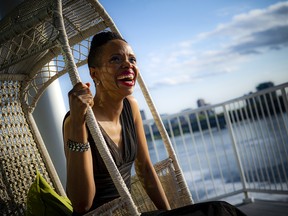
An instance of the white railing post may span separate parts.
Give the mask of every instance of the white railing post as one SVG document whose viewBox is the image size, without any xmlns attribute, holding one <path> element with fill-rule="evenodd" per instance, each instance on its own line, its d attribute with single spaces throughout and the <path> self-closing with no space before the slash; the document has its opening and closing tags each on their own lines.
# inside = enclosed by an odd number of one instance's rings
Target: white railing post
<svg viewBox="0 0 288 216">
<path fill-rule="evenodd" d="M 287 115 L 288 107 L 288 83 L 237 98 L 219 104 L 202 107 L 163 117 L 163 121 L 167 121 L 173 142 L 175 145 L 176 154 L 181 160 L 181 165 L 188 181 L 192 188 L 196 202 L 203 201 L 227 199 L 228 200 L 233 196 L 245 193 L 242 202 L 253 202 L 253 198 L 249 192 L 257 193 L 278 194 L 288 194 L 287 171 L 286 167 L 288 151 L 287 145 L 288 137 Z M 221 118 L 224 127 L 221 127 L 219 122 L 215 125 L 210 122 L 208 112 L 212 109 L 216 110 L 215 115 L 216 119 Z M 263 96 L 267 95 L 278 95 L 277 101 L 270 96 L 271 100 L 274 104 L 269 105 L 268 100 Z M 177 119 L 180 134 L 179 135 L 176 126 L 171 122 Z M 183 117 L 187 119 L 186 123 L 179 120 Z M 156 145 L 154 145 L 156 155 L 159 153 Z M 150 132 L 153 140 L 153 134 L 151 130 Z M 239 202 L 237 197 L 234 201 Z M 154 156 L 156 161 L 158 156 Z"/>
<path fill-rule="evenodd" d="M 225 105 L 223 105 L 223 110 L 227 128 L 231 138 L 232 144 L 236 159 L 238 168 L 239 168 L 241 182 L 242 184 L 244 196 L 243 202 L 246 203 L 253 202 L 253 198 L 251 197 L 249 197 L 246 184 L 247 184 L 245 176 L 244 171 L 242 164 L 241 159 L 237 145 L 237 143 L 234 134 L 230 117 Z"/>
</svg>

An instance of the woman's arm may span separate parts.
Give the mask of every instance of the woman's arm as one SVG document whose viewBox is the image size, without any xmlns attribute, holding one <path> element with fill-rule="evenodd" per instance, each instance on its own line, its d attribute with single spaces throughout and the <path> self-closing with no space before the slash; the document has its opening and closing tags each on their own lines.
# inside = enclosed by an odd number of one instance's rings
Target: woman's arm
<svg viewBox="0 0 288 216">
<path fill-rule="evenodd" d="M 80 143 L 88 143 L 88 137 L 85 122 L 85 117 L 88 105 L 92 105 L 93 101 L 92 95 L 89 89 L 89 84 L 78 83 L 69 93 L 70 116 L 68 116 L 64 123 L 64 130 L 63 135 L 67 169 L 67 193 L 70 200 L 71 200 L 74 211 L 79 213 L 83 213 L 87 211 L 91 208 L 92 204 L 96 191 L 93 174 L 93 167 L 91 151 L 89 148 L 88 151 L 82 152 L 73 151 L 68 148 L 67 143 L 68 139 Z"/>
<path fill-rule="evenodd" d="M 157 208 L 163 210 L 169 210 L 170 206 L 159 179 L 151 161 L 148 150 L 147 143 L 144 131 L 142 120 L 138 106 L 137 102 L 132 96 L 128 97 L 133 113 L 136 130 L 138 141 L 138 148 L 137 157 L 135 163 L 135 170 L 144 188 L 151 199 L 154 203 Z"/>
</svg>

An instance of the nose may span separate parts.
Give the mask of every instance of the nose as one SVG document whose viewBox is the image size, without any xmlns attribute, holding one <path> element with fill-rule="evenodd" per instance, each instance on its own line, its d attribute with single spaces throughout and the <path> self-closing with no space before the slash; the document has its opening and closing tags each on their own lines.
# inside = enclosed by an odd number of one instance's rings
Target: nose
<svg viewBox="0 0 288 216">
<path fill-rule="evenodd" d="M 132 63 L 130 62 L 129 58 L 125 58 L 122 63 L 122 67 L 125 68 L 131 68 L 132 67 Z"/>
</svg>

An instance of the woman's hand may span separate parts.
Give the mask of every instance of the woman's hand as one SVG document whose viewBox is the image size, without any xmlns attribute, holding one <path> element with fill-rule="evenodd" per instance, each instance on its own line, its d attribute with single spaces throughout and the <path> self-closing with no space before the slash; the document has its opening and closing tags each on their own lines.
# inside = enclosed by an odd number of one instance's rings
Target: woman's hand
<svg viewBox="0 0 288 216">
<path fill-rule="evenodd" d="M 87 110 L 89 106 L 93 106 L 93 97 L 89 87 L 90 87 L 90 83 L 82 84 L 84 83 L 78 82 L 68 94 L 69 97 L 70 115 L 66 122 L 67 126 L 67 130 L 65 132 L 65 136 L 64 138 L 65 144 L 69 138 L 71 140 L 73 141 L 83 143 L 87 143 L 88 141 L 88 136 L 85 122 L 85 118 Z"/>
<path fill-rule="evenodd" d="M 84 83 L 78 82 L 68 94 L 69 98 L 70 113 L 71 117 L 71 121 L 75 124 L 80 125 L 84 123 L 85 121 L 85 117 L 87 110 L 89 106 L 92 107 L 93 105 L 93 97 L 90 88 L 90 83 L 82 84 Z"/>
</svg>

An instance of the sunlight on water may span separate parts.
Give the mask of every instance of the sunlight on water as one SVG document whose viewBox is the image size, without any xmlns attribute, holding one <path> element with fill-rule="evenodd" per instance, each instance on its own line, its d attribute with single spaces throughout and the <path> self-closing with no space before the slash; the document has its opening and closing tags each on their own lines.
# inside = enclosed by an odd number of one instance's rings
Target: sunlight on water
<svg viewBox="0 0 288 216">
<path fill-rule="evenodd" d="M 232 143 L 230 134 L 227 128 L 219 130 L 196 132 L 192 134 L 187 133 L 182 136 L 172 137 L 171 141 L 188 185 L 192 194 L 193 198 L 196 202 L 205 200 L 237 191 L 243 189 L 239 168 Z M 288 135 L 287 131 L 288 125 L 287 114 L 280 116 L 265 118 L 253 122 L 243 121 L 237 124 L 232 124 L 241 163 L 245 174 L 247 188 L 259 190 L 287 190 L 288 159 L 287 152 Z M 151 157 L 153 163 L 168 157 L 162 141 L 159 139 L 148 143 Z M 234 203 L 240 202 L 243 197 L 239 196 L 230 197 L 230 201 Z"/>
</svg>

